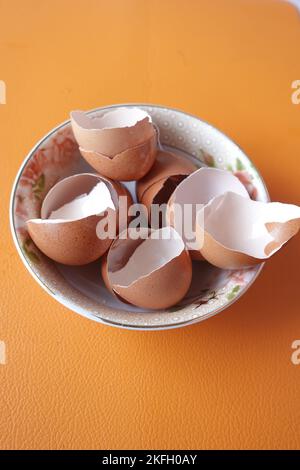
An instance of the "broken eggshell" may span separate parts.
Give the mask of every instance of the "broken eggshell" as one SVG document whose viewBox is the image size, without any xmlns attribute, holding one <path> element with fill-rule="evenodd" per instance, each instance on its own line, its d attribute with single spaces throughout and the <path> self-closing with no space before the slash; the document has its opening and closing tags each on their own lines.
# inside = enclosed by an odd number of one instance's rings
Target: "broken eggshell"
<svg viewBox="0 0 300 470">
<path fill-rule="evenodd" d="M 206 260 L 217 267 L 225 269 L 232 269 L 251 266 L 262 262 L 269 258 L 275 253 L 291 238 L 297 233 L 300 227 L 300 206 L 275 202 L 268 203 L 255 201 L 232 192 L 228 192 L 213 199 L 202 210 L 205 216 L 198 219 L 201 223 L 196 228 L 197 235 L 203 242 L 201 253 Z"/>
<path fill-rule="evenodd" d="M 42 205 L 40 219 L 32 219 L 27 221 L 28 232 L 34 242 L 42 252 L 55 261 L 70 265 L 81 265 L 89 263 L 97 259 L 107 251 L 112 242 L 112 238 L 98 237 L 96 231 L 98 223 L 109 213 L 117 225 L 118 202 L 120 196 L 126 196 L 129 206 L 132 202 L 131 196 L 120 183 L 114 182 L 94 174 L 85 173 L 68 177 L 57 183 L 47 194 Z M 127 219 L 120 228 L 123 230 L 127 223 Z"/>
<path fill-rule="evenodd" d="M 85 159 L 93 168 L 106 177 L 116 180 L 128 181 L 140 179 L 149 171 L 155 161 L 157 149 L 157 134 L 152 122 L 150 115 L 141 109 L 134 107 L 130 108 L 118 108 L 102 115 L 90 115 L 80 111 L 75 111 L 71 112 L 71 123 L 74 135 L 78 143 L 80 152 Z"/>
<path fill-rule="evenodd" d="M 181 181 L 198 168 L 191 162 L 183 157 L 173 153 L 160 150 L 157 153 L 156 160 L 150 171 L 137 183 L 137 195 L 139 202 L 145 206 L 147 210 L 147 214 L 150 221 L 151 215 L 151 208 L 152 204 L 166 204 L 174 190 Z"/>
<path fill-rule="evenodd" d="M 236 176 L 235 176 L 229 171 L 216 168 L 203 167 L 194 172 L 179 184 L 175 191 L 173 193 L 168 203 L 170 209 L 173 204 L 178 204 L 181 206 L 184 204 L 207 204 L 211 199 L 228 191 L 232 191 L 249 199 L 249 195 L 245 187 Z"/>
<path fill-rule="evenodd" d="M 166 217 L 167 224 L 176 228 L 181 235 L 193 259 L 203 259 L 200 249 L 201 245 L 200 241 L 200 237 L 196 238 L 196 215 L 198 206 L 206 205 L 212 199 L 229 191 L 235 192 L 245 198 L 249 199 L 249 195 L 246 189 L 239 179 L 228 171 L 220 169 L 214 168 L 203 167 L 194 172 L 181 182 L 174 191 L 167 204 Z M 191 218 L 189 226 L 189 238 L 187 235 L 187 215 Z M 187 212 L 188 207 L 191 211 L 190 216 Z"/>
<path fill-rule="evenodd" d="M 192 266 L 190 257 L 180 236 L 171 226 L 156 230 L 142 229 L 147 231 L 147 238 L 132 238 L 130 233 L 132 229 L 128 229 L 125 239 L 123 233 L 113 242 L 107 255 L 107 260 L 103 260 L 102 271 L 103 279 L 109 290 L 114 292 L 120 299 L 139 307 L 150 309 L 164 309 L 176 304 L 184 297 L 190 287 L 192 276 Z"/>
<path fill-rule="evenodd" d="M 147 190 L 155 183 L 163 179 L 166 179 L 171 176 L 180 175 L 188 175 L 196 170 L 198 168 L 192 162 L 185 158 L 177 154 L 170 152 L 158 150 L 156 160 L 154 164 L 149 173 L 142 178 L 137 184 L 137 194 L 139 201 L 141 201 L 146 190 Z"/>
</svg>

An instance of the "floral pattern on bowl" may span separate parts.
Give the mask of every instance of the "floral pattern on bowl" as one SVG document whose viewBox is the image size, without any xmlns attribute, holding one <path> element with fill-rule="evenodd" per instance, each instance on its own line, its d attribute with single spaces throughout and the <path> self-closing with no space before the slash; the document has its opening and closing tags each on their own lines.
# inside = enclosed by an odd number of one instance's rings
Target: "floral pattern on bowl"
<svg viewBox="0 0 300 470">
<path fill-rule="evenodd" d="M 53 130 L 33 148 L 25 160 L 15 181 L 11 199 L 11 227 L 16 246 L 25 265 L 42 287 L 64 305 L 74 311 L 94 320 L 116 326 L 139 329 L 159 329 L 177 327 L 200 321 L 221 311 L 239 298 L 257 277 L 262 265 L 238 271 L 221 270 L 202 262 L 193 263 L 194 267 L 193 283 L 188 294 L 181 303 L 163 312 L 145 312 L 140 309 L 126 305 L 115 299 L 105 290 L 99 275 L 99 261 L 87 267 L 66 267 L 53 262 L 41 253 L 28 236 L 25 222 L 30 218 L 39 217 L 40 207 L 44 196 L 57 181 L 69 175 L 91 170 L 81 157 L 68 121 Z M 159 131 L 161 144 L 173 150 L 188 155 L 201 164 L 226 169 L 234 173 L 246 187 L 252 199 L 268 201 L 269 197 L 263 181 L 253 164 L 238 146 L 214 127 L 195 117 L 178 110 L 158 106 L 137 104 L 150 114 Z M 90 113 L 101 113 L 110 108 L 95 109 Z"/>
</svg>

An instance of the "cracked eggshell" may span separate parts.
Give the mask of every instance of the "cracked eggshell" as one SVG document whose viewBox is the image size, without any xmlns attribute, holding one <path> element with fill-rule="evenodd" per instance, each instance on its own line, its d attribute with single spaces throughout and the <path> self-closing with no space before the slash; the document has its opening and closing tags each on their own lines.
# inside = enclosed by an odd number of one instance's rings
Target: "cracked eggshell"
<svg viewBox="0 0 300 470">
<path fill-rule="evenodd" d="M 127 181 L 140 179 L 149 171 L 155 160 L 157 148 L 157 134 L 152 122 L 150 115 L 141 109 L 133 107 L 131 108 L 118 108 L 101 115 L 88 115 L 81 111 L 75 111 L 71 112 L 71 121 L 73 132 L 78 143 L 80 152 L 90 165 L 100 173 L 108 178 Z"/>
<path fill-rule="evenodd" d="M 41 219 L 32 219 L 27 221 L 28 231 L 33 241 L 42 252 L 55 261 L 70 265 L 81 265 L 89 263 L 97 259 L 104 254 L 112 243 L 112 239 L 101 239 L 97 237 L 96 228 L 99 221 L 109 212 L 112 217 L 117 217 L 119 195 L 125 195 L 126 191 L 120 184 L 113 182 L 94 174 L 85 173 L 71 176 L 57 183 L 48 193 L 43 202 L 41 210 Z M 131 196 L 126 194 L 126 195 L 131 202 Z"/>
<path fill-rule="evenodd" d="M 105 286 L 112 295 L 121 301 L 127 304 L 129 303 L 125 300 L 126 299 L 120 297 L 113 289 L 110 283 L 108 276 L 108 270 L 107 253 L 101 257 L 101 275 Z"/>
<path fill-rule="evenodd" d="M 82 111 L 72 111 L 70 114 L 72 128 L 76 139 L 80 147 L 92 151 L 112 157 L 130 148 L 140 145 L 153 136 L 154 130 L 151 117 L 146 111 L 136 107 L 129 108 L 124 107 L 111 110 L 103 114 L 87 114 Z"/>
<path fill-rule="evenodd" d="M 168 200 L 175 189 L 178 185 L 186 176 L 180 175 L 174 175 L 160 180 L 150 186 L 144 193 L 142 198 L 140 202 L 144 206 L 143 208 L 148 218 L 149 222 L 153 228 L 159 228 L 166 225 L 165 216 L 166 209 Z M 155 220 L 155 214 L 153 211 L 153 207 L 154 203 L 158 205 L 161 211 L 156 218 L 160 220 Z"/>
<path fill-rule="evenodd" d="M 107 264 L 105 267 L 104 280 L 116 294 L 120 298 L 136 306 L 148 309 L 164 309 L 176 304 L 184 297 L 190 287 L 192 276 L 192 266 L 190 257 L 181 238 L 172 227 L 166 227 L 151 232 L 147 229 L 148 238 L 142 238 L 134 239 L 130 238 L 130 229 L 128 230 L 129 238 L 118 238 L 113 242 L 107 255 Z"/>
<path fill-rule="evenodd" d="M 207 204 L 211 199 L 228 191 L 232 191 L 249 199 L 249 195 L 246 189 L 239 179 L 230 172 L 225 170 L 214 168 L 203 167 L 194 172 L 181 182 L 172 195 L 168 203 L 170 207 L 175 203 L 180 205 L 187 204 Z"/>
<path fill-rule="evenodd" d="M 81 154 L 90 165 L 101 174 L 111 179 L 121 181 L 127 181 L 138 180 L 144 176 L 151 168 L 156 159 L 157 147 L 157 137 L 155 132 L 148 140 L 136 147 L 130 148 L 112 157 L 107 156 L 93 151 L 89 151 L 80 147 Z"/>
<path fill-rule="evenodd" d="M 115 294 L 109 282 L 108 276 L 107 265 L 107 254 L 104 254 L 101 260 L 101 273 L 104 284 L 109 291 L 114 295 L 116 295 Z"/>
<path fill-rule="evenodd" d="M 202 209 L 205 215 L 202 219 L 202 225 L 197 224 L 197 236 L 203 240 L 203 245 L 200 251 L 204 258 L 212 264 L 222 269 L 232 269 L 251 266 L 263 262 L 275 253 L 291 238 L 297 233 L 300 227 L 300 207 L 294 205 L 278 203 L 266 203 L 252 200 L 232 192 L 228 192 L 213 199 Z"/>
<path fill-rule="evenodd" d="M 152 204 L 159 204 L 157 205 L 167 204 L 170 197 L 180 182 L 197 169 L 197 168 L 193 163 L 181 156 L 170 152 L 158 151 L 155 163 L 148 174 L 137 183 L 137 194 L 139 202 L 145 206 L 149 222 L 151 221 L 151 212 Z M 160 217 L 160 226 L 164 225 L 163 217 Z"/>
<path fill-rule="evenodd" d="M 183 176 L 188 175 L 194 172 L 198 168 L 192 162 L 183 157 L 173 153 L 160 150 L 158 150 L 155 162 L 151 169 L 137 184 L 137 196 L 139 201 L 142 202 L 143 196 L 144 194 L 151 186 L 159 181 L 164 180 L 172 176 L 177 176 L 181 175 Z"/>
<path fill-rule="evenodd" d="M 181 233 L 187 247 L 191 246 L 191 242 L 196 241 L 196 234 L 194 240 L 190 240 L 190 245 L 188 238 L 185 237 L 183 225 L 176 227 L 176 209 L 178 210 L 177 214 L 180 215 L 180 211 L 184 214 L 185 209 L 183 205 L 189 205 L 192 209 L 192 220 L 190 224 L 194 231 L 196 230 L 196 205 L 202 206 L 208 204 L 210 200 L 229 191 L 239 194 L 245 198 L 249 199 L 249 195 L 246 189 L 239 179 L 229 172 L 225 170 L 204 167 L 199 169 L 190 175 L 181 182 L 174 191 L 167 204 L 166 216 L 167 224 L 176 228 L 179 233 Z M 199 242 L 197 248 L 190 249 L 192 258 L 197 260 L 203 258 L 200 251 L 200 246 Z"/>
</svg>

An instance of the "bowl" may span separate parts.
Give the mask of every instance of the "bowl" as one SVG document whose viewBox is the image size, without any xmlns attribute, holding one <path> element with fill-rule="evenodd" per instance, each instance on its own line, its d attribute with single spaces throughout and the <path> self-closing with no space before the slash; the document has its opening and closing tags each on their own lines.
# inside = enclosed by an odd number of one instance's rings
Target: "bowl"
<svg viewBox="0 0 300 470">
<path fill-rule="evenodd" d="M 262 268 L 263 264 L 240 270 L 224 270 L 214 267 L 203 261 L 193 262 L 193 282 L 188 294 L 178 305 L 163 311 L 146 311 L 123 303 L 112 296 L 106 289 L 101 278 L 99 260 L 86 266 L 74 267 L 61 265 L 52 261 L 40 252 L 31 240 L 26 229 L 26 220 L 40 216 L 41 202 L 51 187 L 61 179 L 73 174 L 89 171 L 93 171 L 81 157 L 68 120 L 53 129 L 39 141 L 29 153 L 22 164 L 12 188 L 10 212 L 11 230 L 16 247 L 25 266 L 37 282 L 52 296 L 59 302 L 73 311 L 89 319 L 109 325 L 125 328 L 145 330 L 159 330 L 180 327 L 204 320 L 222 311 L 240 298 L 255 280 Z M 203 165 L 225 169 L 236 174 L 245 185 L 254 200 L 269 201 L 268 192 L 261 176 L 251 161 L 233 141 L 213 126 L 194 116 L 179 110 L 163 106 L 135 103 L 109 106 L 90 111 L 91 114 L 106 112 L 112 108 L 138 106 L 146 110 L 151 116 L 159 132 L 161 144 L 167 149 L 191 159 L 199 166 Z M 128 183 L 128 188 L 134 193 L 134 183 Z"/>
</svg>

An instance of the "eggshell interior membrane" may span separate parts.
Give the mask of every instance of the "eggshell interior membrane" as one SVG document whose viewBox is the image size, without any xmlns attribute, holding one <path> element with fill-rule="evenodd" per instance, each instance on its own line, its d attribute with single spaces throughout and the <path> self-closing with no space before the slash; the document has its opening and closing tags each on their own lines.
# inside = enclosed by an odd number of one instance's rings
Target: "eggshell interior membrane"
<svg viewBox="0 0 300 470">
<path fill-rule="evenodd" d="M 56 210 L 51 212 L 49 219 L 60 220 L 78 220 L 87 217 L 91 215 L 100 214 L 108 208 L 115 209 L 109 190 L 104 182 L 100 182 L 87 194 L 83 194 Z"/>
<path fill-rule="evenodd" d="M 95 152 L 112 158 L 116 155 L 121 153 L 131 148 L 136 147 L 142 144 L 153 136 L 155 132 L 151 117 L 147 112 L 135 107 L 131 108 L 119 108 L 100 115 L 89 115 L 82 111 L 72 111 L 70 114 L 72 128 L 76 139 L 80 147 L 86 151 Z"/>
<path fill-rule="evenodd" d="M 175 227 L 182 237 L 193 259 L 200 259 L 203 257 L 198 253 L 201 247 L 201 241 L 200 236 L 196 237 L 196 218 L 198 209 L 207 204 L 211 199 L 228 191 L 234 192 L 244 197 L 249 199 L 249 195 L 243 184 L 231 173 L 225 170 L 213 168 L 200 168 L 182 181 L 177 187 L 170 198 L 167 205 L 166 218 L 167 224 Z"/>
<path fill-rule="evenodd" d="M 99 176 L 85 173 L 82 174 L 74 175 L 66 178 L 57 183 L 48 193 L 44 199 L 41 210 L 41 219 L 48 219 L 76 220 L 93 215 L 99 214 L 103 212 L 108 208 L 115 210 L 117 202 L 112 200 L 113 189 L 109 181 L 101 179 Z"/>
<path fill-rule="evenodd" d="M 142 243 L 138 245 L 125 265 L 125 266 L 117 271 L 110 273 L 110 279 L 113 285 L 117 285 L 127 287 L 137 280 L 150 274 L 159 269 L 181 253 L 184 249 L 184 244 L 181 238 L 173 228 L 165 227 L 158 232 L 158 238 L 148 238 Z"/>
<path fill-rule="evenodd" d="M 129 238 L 125 239 L 118 238 L 112 245 L 107 257 L 107 277 L 114 291 L 124 300 L 140 307 L 152 309 L 166 308 L 180 301 L 186 293 L 191 283 L 192 273 L 191 260 L 185 248 L 183 241 L 176 231 L 170 227 L 165 227 L 161 229 L 148 232 L 148 238 L 131 239 L 129 230 Z"/>
<path fill-rule="evenodd" d="M 181 205 L 186 204 L 207 204 L 211 199 L 228 191 L 234 192 L 249 199 L 249 195 L 246 189 L 239 179 L 230 172 L 225 170 L 214 168 L 205 168 L 207 167 L 199 169 L 190 175 L 178 185 L 173 194 L 170 201 L 170 205 L 174 203 Z"/>
<path fill-rule="evenodd" d="M 27 225 L 30 236 L 34 242 L 42 252 L 52 259 L 63 264 L 75 265 L 88 264 L 103 255 L 112 243 L 112 239 L 99 239 L 96 232 L 98 222 L 111 210 L 111 215 L 116 216 L 116 209 L 118 205 L 118 195 L 120 191 L 119 187 L 114 188 L 111 182 L 93 174 L 80 174 L 71 176 L 57 183 L 47 194 L 42 205 L 41 214 L 42 218 L 27 221 Z"/>
<path fill-rule="evenodd" d="M 200 252 L 210 263 L 222 268 L 233 268 L 254 265 L 268 258 L 281 248 L 289 239 L 297 233 L 300 227 L 300 207 L 293 205 L 274 202 L 270 203 L 255 201 L 232 192 L 228 192 L 213 199 L 202 209 L 205 217 L 200 217 L 197 229 L 198 236 L 204 236 L 204 242 Z"/>
</svg>

